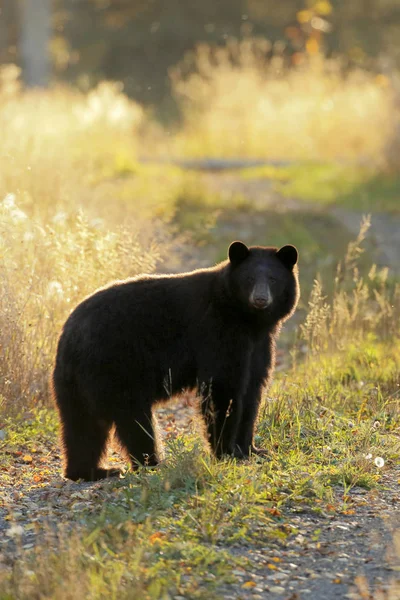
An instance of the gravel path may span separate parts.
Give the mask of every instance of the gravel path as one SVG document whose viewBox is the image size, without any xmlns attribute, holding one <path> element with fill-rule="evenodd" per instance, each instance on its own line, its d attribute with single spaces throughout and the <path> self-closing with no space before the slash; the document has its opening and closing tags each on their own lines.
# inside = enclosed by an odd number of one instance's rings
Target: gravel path
<svg viewBox="0 0 400 600">
<path fill-rule="evenodd" d="M 282 197 L 274 190 L 273 182 L 265 178 L 245 179 L 233 173 L 222 173 L 217 175 L 211 172 L 204 175 L 205 184 L 212 190 L 228 198 L 238 195 L 251 201 L 257 209 L 263 208 L 280 212 L 296 212 L 301 221 L 301 211 L 321 211 L 320 205 L 313 203 L 307 203 L 291 198 Z M 389 266 L 393 274 L 400 275 L 400 216 L 381 213 L 373 213 L 369 235 L 375 247 L 374 258 L 379 266 Z M 331 207 L 325 210 L 355 237 L 358 233 L 364 213 L 357 211 L 350 211 L 343 208 Z"/>
<path fill-rule="evenodd" d="M 400 600 L 400 490 L 399 486 L 400 466 L 394 471 L 383 476 L 382 489 L 369 492 L 361 488 L 355 488 L 348 493 L 346 514 L 316 514 L 305 511 L 285 511 L 287 523 L 297 528 L 298 534 L 283 546 L 274 548 L 268 547 L 256 550 L 251 548 L 237 549 L 238 553 L 247 557 L 254 565 L 253 573 L 241 573 L 243 583 L 239 591 L 236 586 L 225 590 L 222 598 L 249 598 L 258 599 L 270 597 L 279 600 L 335 600 L 345 598 L 364 600 Z M 255 583 L 246 594 L 243 589 L 246 583 Z M 337 501 L 341 500 L 339 491 Z"/>
<path fill-rule="evenodd" d="M 345 598 L 364 600 L 400 600 L 400 465 L 395 470 L 384 474 L 382 488 L 371 492 L 358 488 L 351 489 L 346 498 L 347 510 L 342 514 L 325 512 L 319 515 L 297 507 L 284 509 L 282 520 L 297 529 L 297 536 L 289 536 L 285 543 L 268 545 L 265 549 L 242 545 L 225 549 L 235 554 L 247 557 L 254 566 L 252 572 L 237 570 L 238 583 L 222 589 L 220 597 L 226 599 L 252 599 L 275 598 L 279 600 L 335 600 Z M 47 528 L 70 521 L 71 514 L 76 513 L 107 497 L 107 481 L 91 484 L 66 482 L 60 477 L 61 469 L 58 446 L 39 446 L 29 460 L 22 450 L 12 456 L 11 467 L 0 471 L 0 568 L 8 568 L 21 550 L 33 548 Z M 304 204 L 278 196 L 267 180 L 243 180 L 231 174 L 218 175 L 207 173 L 204 178 L 212 190 L 223 190 L 228 194 L 239 193 L 251 199 L 258 205 L 282 211 L 304 209 Z M 380 264 L 388 265 L 400 274 L 400 218 L 384 215 L 373 215 L 371 232 L 375 239 Z M 184 398 L 171 407 L 160 411 L 163 432 L 167 436 L 185 430 L 193 416 L 193 410 Z M 358 232 L 362 214 L 335 209 L 331 212 L 339 222 L 354 234 Z M 111 462 L 119 462 L 119 456 L 115 453 L 110 456 Z M 343 502 L 338 490 L 338 502 Z"/>
<path fill-rule="evenodd" d="M 396 469 L 384 473 L 380 489 L 369 491 L 362 488 L 352 488 L 343 499 L 343 492 L 338 489 L 330 511 L 329 504 L 319 515 L 307 507 L 295 505 L 281 509 L 282 528 L 297 532 L 288 536 L 284 542 L 272 542 L 264 547 L 238 544 L 224 549 L 234 555 L 246 557 L 254 567 L 236 571 L 237 583 L 221 588 L 218 597 L 226 599 L 254 599 L 275 598 L 279 600 L 334 600 L 348 598 L 363 600 L 400 600 L 400 464 Z M 31 549 L 50 531 L 65 523 L 77 527 L 80 513 L 107 500 L 109 495 L 108 482 L 84 483 L 68 482 L 62 479 L 59 450 L 55 440 L 54 445 L 38 446 L 30 458 L 18 451 L 6 473 L 0 473 L 0 568 L 10 568 L 21 551 Z M 188 429 L 196 413 L 189 398 L 182 398 L 159 411 L 159 418 L 164 437 L 173 436 Z M 120 456 L 113 451 L 109 457 L 110 464 L 120 464 Z M 345 509 L 339 514 L 334 507 L 342 506 L 345 500 Z"/>
</svg>

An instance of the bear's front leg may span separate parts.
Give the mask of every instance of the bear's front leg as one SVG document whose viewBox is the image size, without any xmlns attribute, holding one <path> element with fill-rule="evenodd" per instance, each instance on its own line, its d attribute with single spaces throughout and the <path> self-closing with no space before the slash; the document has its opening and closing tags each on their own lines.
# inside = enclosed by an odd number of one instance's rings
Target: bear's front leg
<svg viewBox="0 0 400 600">
<path fill-rule="evenodd" d="M 247 391 L 243 399 L 243 406 L 242 417 L 236 438 L 234 448 L 234 456 L 238 458 L 248 458 L 252 455 L 258 455 L 262 456 L 268 454 L 266 450 L 261 449 L 254 447 L 254 435 L 258 413 L 262 393 L 263 383 L 263 379 L 252 379 L 250 383 Z"/>
<path fill-rule="evenodd" d="M 254 436 L 258 414 L 262 393 L 264 386 L 268 384 L 273 366 L 273 361 L 272 359 L 274 347 L 273 340 L 269 335 L 260 342 L 254 347 L 250 363 L 248 383 L 245 393 L 243 395 L 243 405 L 242 416 L 235 443 L 234 455 L 238 458 L 248 458 L 252 455 L 256 455 L 263 456 L 267 455 L 267 451 L 254 447 Z"/>
<path fill-rule="evenodd" d="M 226 454 L 234 455 L 235 442 L 239 428 L 240 421 L 242 414 L 242 403 L 240 397 L 235 397 L 232 389 L 222 382 L 214 381 L 211 385 L 203 386 L 201 407 L 203 416 L 207 427 L 208 440 L 217 459 Z"/>
</svg>

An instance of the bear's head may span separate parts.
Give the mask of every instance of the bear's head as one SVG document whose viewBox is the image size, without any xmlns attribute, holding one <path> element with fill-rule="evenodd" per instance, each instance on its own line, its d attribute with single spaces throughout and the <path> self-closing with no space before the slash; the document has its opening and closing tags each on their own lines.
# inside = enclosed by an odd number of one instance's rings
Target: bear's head
<svg viewBox="0 0 400 600">
<path fill-rule="evenodd" d="M 298 251 L 293 245 L 286 245 L 279 249 L 272 247 L 247 247 L 243 242 L 235 241 L 230 246 L 228 252 L 228 282 L 230 297 L 234 299 L 245 311 L 261 317 L 271 322 L 285 320 L 291 316 L 297 304 L 299 296 L 299 288 L 297 272 Z"/>
</svg>

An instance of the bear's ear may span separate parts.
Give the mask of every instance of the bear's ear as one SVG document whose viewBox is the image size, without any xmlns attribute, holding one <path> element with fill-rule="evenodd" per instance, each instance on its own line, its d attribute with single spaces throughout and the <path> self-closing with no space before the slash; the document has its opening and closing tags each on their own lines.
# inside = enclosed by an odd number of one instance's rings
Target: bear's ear
<svg viewBox="0 0 400 600">
<path fill-rule="evenodd" d="M 292 270 L 296 264 L 298 259 L 298 252 L 295 246 L 291 245 L 285 245 L 277 251 L 277 256 L 281 261 L 288 269 Z"/>
<path fill-rule="evenodd" d="M 242 242 L 238 241 L 234 241 L 229 245 L 228 255 L 230 262 L 235 263 L 241 262 L 247 257 L 249 253 L 249 248 Z"/>
</svg>

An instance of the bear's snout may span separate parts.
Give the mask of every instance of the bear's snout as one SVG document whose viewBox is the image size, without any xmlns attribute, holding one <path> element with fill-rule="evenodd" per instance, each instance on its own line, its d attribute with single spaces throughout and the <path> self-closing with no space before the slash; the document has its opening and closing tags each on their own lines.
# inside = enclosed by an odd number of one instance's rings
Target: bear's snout
<svg viewBox="0 0 400 600">
<path fill-rule="evenodd" d="M 266 284 L 259 284 L 254 287 L 250 297 L 250 304 L 254 307 L 261 310 L 268 308 L 272 304 L 273 298 L 269 286 Z"/>
</svg>

